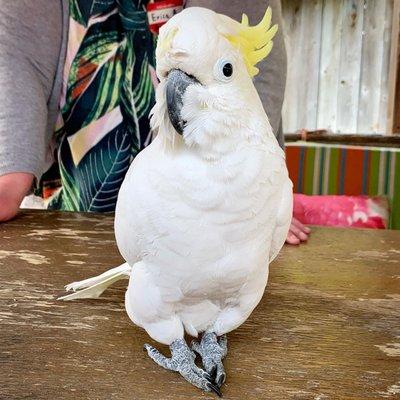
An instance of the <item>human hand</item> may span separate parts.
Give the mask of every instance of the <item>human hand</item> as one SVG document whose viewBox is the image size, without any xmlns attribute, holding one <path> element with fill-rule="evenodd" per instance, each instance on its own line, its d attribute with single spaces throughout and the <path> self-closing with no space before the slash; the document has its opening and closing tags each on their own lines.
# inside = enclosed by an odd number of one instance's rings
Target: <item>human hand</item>
<svg viewBox="0 0 400 400">
<path fill-rule="evenodd" d="M 292 217 L 292 221 L 289 230 L 288 235 L 287 233 L 286 243 L 293 245 L 298 245 L 302 242 L 308 241 L 308 237 L 311 231 L 310 228 L 304 225 L 299 221 L 296 218 Z"/>
<path fill-rule="evenodd" d="M 13 218 L 17 213 L 20 205 L 23 199 L 30 189 L 34 178 L 33 174 L 20 172 L 11 173 L 0 176 L 0 222 L 4 222 Z"/>
</svg>

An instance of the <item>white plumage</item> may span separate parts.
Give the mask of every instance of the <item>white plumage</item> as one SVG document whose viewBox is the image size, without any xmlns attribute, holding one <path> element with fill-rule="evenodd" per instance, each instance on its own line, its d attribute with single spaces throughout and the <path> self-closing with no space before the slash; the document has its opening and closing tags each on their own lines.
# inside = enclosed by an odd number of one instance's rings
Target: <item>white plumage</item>
<svg viewBox="0 0 400 400">
<path fill-rule="evenodd" d="M 135 324 L 145 329 L 154 340 L 169 345 L 183 337 L 185 331 L 193 337 L 204 331 L 222 335 L 238 327 L 247 319 L 262 297 L 268 278 L 268 267 L 284 243 L 290 223 L 292 210 L 292 185 L 286 169 L 284 154 L 275 138 L 242 56 L 240 48 L 235 47 L 229 39 L 230 35 L 237 35 L 241 25 L 233 20 L 204 9 L 190 8 L 172 18 L 162 29 L 157 50 L 157 71 L 160 81 L 156 94 L 157 103 L 153 109 L 152 124 L 157 134 L 156 139 L 134 159 L 120 190 L 116 209 L 115 230 L 118 247 L 127 264 L 132 268 L 125 300 L 127 313 Z M 186 123 L 181 137 L 170 123 L 166 102 L 166 84 L 169 72 L 176 68 L 201 82 L 189 86 L 183 95 L 182 118 Z M 232 77 L 223 76 L 221 70 L 228 60 L 233 67 Z M 83 288 L 77 283 L 73 289 Z M 126 270 L 116 272 L 125 274 Z"/>
<path fill-rule="evenodd" d="M 169 49 L 163 54 L 157 70 L 162 81 L 157 90 L 157 104 L 154 110 L 153 123 L 159 134 L 154 142 L 138 155 L 131 165 L 120 191 L 116 210 L 115 229 L 118 246 L 122 255 L 133 268 L 126 297 L 126 309 L 133 322 L 142 327 L 157 341 L 166 344 L 183 337 L 184 331 L 194 336 L 199 332 L 210 330 L 220 335 L 235 329 L 244 322 L 261 299 L 268 278 L 268 264 L 277 254 L 285 240 L 291 217 L 292 205 L 292 186 L 288 176 L 283 152 L 278 145 L 253 84 L 241 65 L 242 75 L 228 83 L 218 81 L 214 75 L 214 68 L 223 53 L 223 59 L 238 59 L 238 53 L 216 28 L 220 23 L 218 15 L 206 10 L 188 9 L 164 27 L 164 35 L 179 26 Z M 177 135 L 169 122 L 165 101 L 164 75 L 173 68 L 179 68 L 196 77 L 203 85 L 191 85 L 184 95 L 182 116 L 186 123 L 183 138 Z M 212 52 L 206 50 L 213 43 Z"/>
</svg>

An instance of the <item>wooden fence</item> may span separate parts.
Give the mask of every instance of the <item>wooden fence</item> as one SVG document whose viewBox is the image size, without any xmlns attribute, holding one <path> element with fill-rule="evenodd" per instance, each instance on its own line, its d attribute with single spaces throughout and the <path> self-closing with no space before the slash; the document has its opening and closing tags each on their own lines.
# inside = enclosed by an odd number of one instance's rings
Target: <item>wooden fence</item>
<svg viewBox="0 0 400 400">
<path fill-rule="evenodd" d="M 337 133 L 386 133 L 388 113 L 388 84 L 393 0 L 283 0 L 284 31 L 288 57 L 288 71 L 286 95 L 283 111 L 283 132 L 294 132 L 303 128 L 310 130 L 327 129 Z"/>
</svg>

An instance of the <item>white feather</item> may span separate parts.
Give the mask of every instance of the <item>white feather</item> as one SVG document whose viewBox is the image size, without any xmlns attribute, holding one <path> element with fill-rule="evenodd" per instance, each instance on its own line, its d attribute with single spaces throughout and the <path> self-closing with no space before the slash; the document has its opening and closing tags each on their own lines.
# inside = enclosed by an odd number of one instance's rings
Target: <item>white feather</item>
<svg viewBox="0 0 400 400">
<path fill-rule="evenodd" d="M 122 279 L 129 279 L 131 268 L 126 262 L 124 264 L 109 270 L 97 276 L 87 279 L 69 284 L 65 286 L 66 291 L 73 291 L 74 293 L 60 297 L 57 299 L 66 301 L 80 299 L 93 298 L 97 298 L 110 286 L 114 283 Z"/>
<path fill-rule="evenodd" d="M 284 156 L 273 134 L 265 112 L 240 54 L 221 33 L 229 31 L 233 22 L 207 10 L 190 8 L 171 19 L 162 29 L 160 41 L 172 28 L 176 33 L 171 42 L 169 51 L 157 52 L 157 73 L 161 80 L 156 93 L 157 103 L 152 112 L 152 126 L 157 132 L 157 138 L 134 159 L 120 190 L 116 209 L 115 230 L 118 247 L 125 260 L 132 268 L 125 302 L 127 313 L 134 323 L 144 328 L 153 339 L 166 344 L 183 337 L 185 331 L 194 336 L 203 331 L 210 330 L 220 335 L 235 329 L 245 321 L 261 299 L 267 282 L 269 261 L 274 258 L 283 244 L 289 227 L 292 210 L 292 185 L 288 177 Z M 183 137 L 177 134 L 169 121 L 165 98 L 165 80 L 171 68 L 178 68 L 197 77 L 202 84 L 192 85 L 184 94 L 182 116 L 186 122 Z M 215 67 L 222 57 L 233 62 L 234 74 L 230 82 L 221 82 L 215 75 Z M 101 282 L 97 289 L 94 285 L 91 295 L 98 295 L 109 282 L 119 275 Z"/>
</svg>

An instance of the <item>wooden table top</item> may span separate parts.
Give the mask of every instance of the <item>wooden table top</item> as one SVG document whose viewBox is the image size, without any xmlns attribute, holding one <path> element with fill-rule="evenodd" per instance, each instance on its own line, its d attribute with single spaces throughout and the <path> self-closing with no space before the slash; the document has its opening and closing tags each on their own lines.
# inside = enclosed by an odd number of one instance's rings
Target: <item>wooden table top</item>
<svg viewBox="0 0 400 400">
<path fill-rule="evenodd" d="M 223 392 L 226 399 L 315 399 L 400 399 L 400 231 L 385 231 L 315 228 L 309 243 L 300 247 L 285 247 L 272 266 L 266 294 L 247 322 L 228 336 L 229 353 L 225 363 L 228 376 Z M 192 387 L 177 374 L 164 370 L 151 361 L 142 349 L 145 342 L 153 343 L 145 332 L 132 324 L 124 311 L 124 284 L 108 290 L 101 299 L 63 303 L 55 300 L 62 292 L 65 284 L 97 274 L 121 263 L 113 236 L 113 217 L 103 215 L 25 211 L 14 221 L 0 226 L 0 399 L 102 399 L 134 400 L 147 399 L 216 399 L 215 395 L 204 393 Z"/>
</svg>

